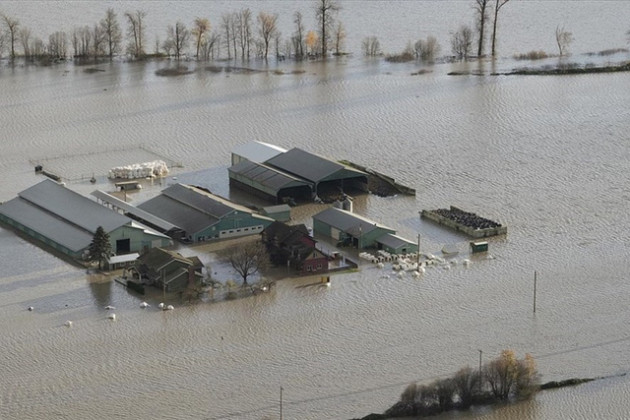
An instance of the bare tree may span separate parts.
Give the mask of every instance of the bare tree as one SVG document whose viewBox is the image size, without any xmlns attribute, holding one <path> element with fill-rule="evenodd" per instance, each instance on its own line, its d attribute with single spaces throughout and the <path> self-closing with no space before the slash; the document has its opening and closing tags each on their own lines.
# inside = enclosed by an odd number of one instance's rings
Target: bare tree
<svg viewBox="0 0 630 420">
<path fill-rule="evenodd" d="M 451 49 L 454 55 L 459 59 L 466 59 L 469 57 L 472 47 L 473 33 L 471 28 L 467 25 L 463 25 L 452 35 L 451 42 Z"/>
<path fill-rule="evenodd" d="M 35 38 L 33 42 L 32 43 L 32 53 L 33 57 L 43 57 L 45 53 L 45 46 L 43 41 L 39 38 Z"/>
<path fill-rule="evenodd" d="M 362 42 L 362 49 L 365 56 L 370 57 L 381 55 L 380 42 L 376 36 L 372 36 L 365 38 Z"/>
<path fill-rule="evenodd" d="M 246 286 L 248 278 L 258 273 L 265 271 L 269 263 L 269 256 L 265 247 L 261 242 L 257 241 L 258 242 L 249 242 L 241 246 L 232 249 L 227 257 L 228 261 L 236 272 L 240 275 L 243 280 L 243 286 Z"/>
<path fill-rule="evenodd" d="M 469 367 L 465 367 L 458 371 L 453 378 L 453 384 L 455 388 L 455 391 L 463 408 L 469 408 L 472 404 L 475 393 L 475 389 L 478 389 L 480 374 Z"/>
<path fill-rule="evenodd" d="M 510 350 L 504 350 L 498 358 L 493 360 L 486 365 L 484 371 L 484 377 L 490 387 L 491 391 L 496 398 L 502 400 L 507 400 L 512 394 L 518 379 L 519 371 L 519 364 L 514 352 Z"/>
<path fill-rule="evenodd" d="M 75 27 L 73 31 L 71 36 L 73 51 L 75 57 L 84 57 L 89 55 L 91 47 L 91 32 L 89 26 L 83 27 Z"/>
<path fill-rule="evenodd" d="M 7 33 L 9 37 L 10 47 L 10 56 L 11 60 L 14 60 L 16 55 L 15 52 L 15 45 L 16 39 L 18 35 L 19 21 L 16 19 L 14 19 L 5 14 L 1 14 L 0 16 L 6 27 Z"/>
<path fill-rule="evenodd" d="M 175 54 L 175 58 L 179 61 L 181 56 L 184 52 L 187 47 L 190 36 L 190 32 L 182 22 L 178 21 L 175 26 L 169 26 L 167 32 L 167 39 L 164 41 L 163 48 L 167 53 L 173 52 Z"/>
<path fill-rule="evenodd" d="M 94 59 L 105 54 L 106 37 L 104 32 L 101 26 L 95 23 L 92 33 L 92 39 L 93 55 Z"/>
<path fill-rule="evenodd" d="M 436 38 L 432 36 L 428 36 L 426 40 L 419 39 L 414 45 L 415 54 L 417 58 L 425 62 L 433 62 L 437 54 L 440 50 L 440 46 L 438 43 Z"/>
<path fill-rule="evenodd" d="M 238 12 L 236 16 L 237 24 L 237 38 L 241 51 L 241 60 L 245 61 L 246 59 L 249 60 L 251 52 L 252 32 L 251 34 L 252 15 L 251 11 L 248 7 Z"/>
<path fill-rule="evenodd" d="M 483 55 L 483 49 L 485 38 L 485 27 L 487 20 L 487 12 L 490 0 L 475 0 L 474 8 L 476 13 L 476 18 L 478 33 L 478 48 L 477 55 L 480 59 Z"/>
<path fill-rule="evenodd" d="M 6 41 L 5 33 L 2 31 L 0 31 L 0 59 L 2 56 L 2 54 L 4 50 Z"/>
<path fill-rule="evenodd" d="M 231 25 L 232 18 L 232 14 L 224 14 L 222 17 L 222 22 L 221 26 L 225 34 L 225 40 L 227 52 L 227 59 L 230 60 L 231 58 L 231 51 L 230 46 L 231 46 L 230 42 L 232 38 L 231 33 L 232 35 L 232 23 Z"/>
<path fill-rule="evenodd" d="M 107 47 L 107 53 L 110 59 L 111 60 L 115 54 L 120 54 L 122 38 L 122 33 L 117 16 L 113 8 L 108 8 L 105 17 L 100 23 L 101 28 Z"/>
<path fill-rule="evenodd" d="M 128 53 L 132 54 L 134 57 L 139 58 L 145 55 L 144 46 L 144 19 L 146 16 L 146 12 L 142 10 L 138 10 L 134 12 L 126 12 L 125 16 L 128 22 L 127 33 L 130 40 L 127 49 Z"/>
<path fill-rule="evenodd" d="M 57 31 L 49 36 L 48 52 L 51 59 L 65 59 L 67 55 L 67 37 L 65 32 L 61 31 Z"/>
<path fill-rule="evenodd" d="M 346 36 L 345 28 L 341 22 L 338 22 L 334 29 L 334 37 L 333 35 L 334 41 L 335 55 L 339 55 L 343 46 Z"/>
<path fill-rule="evenodd" d="M 25 58 L 30 59 L 31 57 L 31 44 L 30 46 L 31 30 L 26 27 L 21 27 L 18 33 L 18 37 L 24 53 Z"/>
<path fill-rule="evenodd" d="M 195 39 L 196 48 L 196 52 L 195 56 L 198 61 L 200 57 L 200 50 L 204 42 L 206 42 L 206 34 L 210 29 L 210 23 L 208 19 L 204 18 L 196 18 L 194 22 L 194 26 L 191 32 Z"/>
<path fill-rule="evenodd" d="M 298 10 L 294 15 L 295 32 L 292 38 L 293 47 L 295 54 L 295 58 L 299 59 L 303 58 L 305 53 L 304 42 L 304 31 L 305 31 L 302 19 L 303 19 L 302 15 Z"/>
<path fill-rule="evenodd" d="M 202 49 L 201 51 L 203 59 L 206 60 L 215 59 L 215 53 L 218 57 L 218 50 L 220 43 L 220 34 L 214 30 L 210 35 L 202 44 Z"/>
<path fill-rule="evenodd" d="M 433 396 L 433 399 L 439 408 L 440 411 L 445 411 L 451 408 L 452 405 L 456 387 L 455 386 L 452 378 L 446 378 L 442 379 L 438 379 L 430 384 L 430 389 Z"/>
<path fill-rule="evenodd" d="M 330 37 L 330 33 L 334 23 L 335 15 L 341 8 L 336 0 L 317 0 L 316 12 L 316 16 L 318 23 L 320 33 L 321 51 L 322 56 L 326 59 L 327 52 L 327 48 Z"/>
<path fill-rule="evenodd" d="M 495 0 L 494 18 L 493 22 L 492 43 L 492 57 L 494 57 L 496 52 L 496 43 L 497 25 L 499 12 L 502 7 L 511 0 Z"/>
<path fill-rule="evenodd" d="M 572 33 L 567 31 L 562 27 L 557 26 L 555 33 L 556 40 L 559 50 L 559 55 L 562 56 L 567 55 L 569 46 L 574 40 Z"/>
<path fill-rule="evenodd" d="M 277 33 L 277 22 L 278 14 L 270 14 L 261 11 L 258 16 L 259 28 L 259 33 L 264 44 L 264 48 L 263 57 L 267 59 L 268 53 L 269 45 L 271 41 Z"/>
</svg>

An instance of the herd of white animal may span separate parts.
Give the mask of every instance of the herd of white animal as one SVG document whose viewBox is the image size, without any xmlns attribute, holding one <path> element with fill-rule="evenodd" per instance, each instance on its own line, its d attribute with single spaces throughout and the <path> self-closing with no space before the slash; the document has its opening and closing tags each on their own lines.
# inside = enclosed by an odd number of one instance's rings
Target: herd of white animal
<svg viewBox="0 0 630 420">
<path fill-rule="evenodd" d="M 169 311 L 174 310 L 174 305 L 165 305 L 163 302 L 159 303 L 158 308 L 163 311 Z M 116 314 L 113 312 L 109 312 L 107 318 L 112 321 L 116 321 Z M 145 309 L 151 305 L 144 301 L 140 303 L 140 308 Z M 67 320 L 64 324 L 64 326 L 69 327 L 73 327 L 73 321 Z M 104 307 L 108 311 L 112 311 L 116 309 L 114 306 L 108 305 Z M 34 306 L 29 306 L 27 311 L 34 311 Z"/>
<path fill-rule="evenodd" d="M 451 266 L 458 265 L 460 261 L 455 258 L 446 259 L 432 254 L 421 254 L 419 255 L 414 253 L 398 255 L 389 253 L 380 249 L 376 254 L 365 252 L 358 253 L 360 258 L 376 264 L 377 268 L 381 269 L 385 268 L 385 263 L 391 263 L 392 270 L 397 274 L 394 274 L 400 278 L 405 277 L 405 273 L 410 272 L 413 277 L 419 277 L 426 272 L 426 269 L 432 267 L 440 267 L 446 270 L 450 270 Z M 465 258 L 461 262 L 466 268 L 471 263 L 469 259 Z M 389 275 L 383 275 L 382 278 L 389 278 Z"/>
</svg>

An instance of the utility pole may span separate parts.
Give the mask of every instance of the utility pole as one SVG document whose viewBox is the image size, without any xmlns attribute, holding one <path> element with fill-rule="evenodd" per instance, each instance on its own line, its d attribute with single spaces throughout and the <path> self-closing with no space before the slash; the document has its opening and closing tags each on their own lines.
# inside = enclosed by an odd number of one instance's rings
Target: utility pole
<svg viewBox="0 0 630 420">
<path fill-rule="evenodd" d="M 537 277 L 537 273 L 535 270 L 534 275 L 534 284 L 533 303 L 533 313 L 536 313 L 536 301 Z"/>
<path fill-rule="evenodd" d="M 483 353 L 481 349 L 477 350 L 479 351 L 479 392 L 481 395 L 482 385 L 482 353 Z"/>
<path fill-rule="evenodd" d="M 283 418 L 283 388 L 284 387 L 280 386 L 280 420 L 284 419 Z"/>
</svg>

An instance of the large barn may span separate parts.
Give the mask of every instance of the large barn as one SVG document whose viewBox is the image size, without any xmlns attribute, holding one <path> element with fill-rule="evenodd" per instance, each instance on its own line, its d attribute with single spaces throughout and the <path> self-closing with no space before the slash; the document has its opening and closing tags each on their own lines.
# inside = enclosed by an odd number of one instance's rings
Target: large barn
<svg viewBox="0 0 630 420">
<path fill-rule="evenodd" d="M 396 235 L 395 230 L 356 214 L 333 206 L 313 216 L 313 233 L 332 238 L 340 245 L 354 247 L 360 249 L 374 249 L 385 250 L 392 253 L 412 253 L 417 252 L 418 246 L 414 243 Z"/>
<path fill-rule="evenodd" d="M 296 148 L 286 151 L 275 146 L 259 142 L 255 142 L 236 149 L 232 154 L 232 165 L 229 169 L 230 185 L 247 191 L 276 203 L 291 200 L 301 201 L 343 192 L 349 189 L 366 191 L 368 178 L 366 173 L 342 164 L 303 150 Z"/>
<path fill-rule="evenodd" d="M 194 242 L 199 242 L 244 236 L 261 233 L 265 227 L 272 223 L 273 219 L 255 213 L 247 207 L 239 205 L 199 187 L 181 184 L 175 184 L 162 191 L 160 195 L 137 206 L 138 208 L 155 216 L 160 219 L 181 229 L 187 241 Z"/>
<path fill-rule="evenodd" d="M 19 193 L 17 197 L 0 205 L 0 221 L 50 247 L 75 259 L 84 257 L 98 227 L 101 226 L 109 236 L 113 252 L 120 254 L 138 252 L 155 247 L 165 247 L 173 244 L 169 237 L 151 229 L 127 217 L 98 204 L 94 201 L 77 193 L 54 181 L 47 179 Z"/>
</svg>

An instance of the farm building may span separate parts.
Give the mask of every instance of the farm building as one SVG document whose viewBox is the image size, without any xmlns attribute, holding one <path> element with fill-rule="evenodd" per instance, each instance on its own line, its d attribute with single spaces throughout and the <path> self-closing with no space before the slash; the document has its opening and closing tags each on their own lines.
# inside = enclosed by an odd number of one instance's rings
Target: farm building
<svg viewBox="0 0 630 420">
<path fill-rule="evenodd" d="M 150 213 L 112 195 L 100 190 L 94 190 L 91 194 L 103 205 L 142 223 L 176 240 L 181 240 L 186 237 L 183 229 Z"/>
<path fill-rule="evenodd" d="M 268 250 L 272 263 L 279 266 L 284 266 L 286 265 L 303 274 L 323 273 L 328 271 L 328 258 L 316 249 L 316 240 L 310 236 L 308 229 L 304 224 L 296 225 L 289 225 L 276 221 L 267 227 L 262 234 L 262 240 Z"/>
<path fill-rule="evenodd" d="M 385 234 L 376 240 L 377 244 L 377 248 L 385 251 L 392 254 L 402 254 L 413 253 L 417 252 L 418 248 L 418 244 L 413 242 L 394 234 Z"/>
<path fill-rule="evenodd" d="M 288 222 L 291 218 L 291 207 L 286 204 L 280 204 L 278 205 L 262 207 L 261 214 L 269 217 L 281 222 Z"/>
<path fill-rule="evenodd" d="M 286 151 L 263 143 L 255 143 L 255 146 L 243 147 L 248 153 L 241 152 L 232 154 L 233 165 L 229 169 L 230 185 L 244 189 L 276 203 L 289 200 L 311 200 L 318 196 L 326 196 L 330 194 L 338 194 L 347 189 L 367 191 L 368 177 L 366 173 L 334 161 L 322 157 L 297 148 Z"/>
<path fill-rule="evenodd" d="M 403 253 L 416 252 L 418 249 L 416 245 L 397 236 L 395 230 L 348 211 L 334 207 L 331 207 L 313 216 L 313 225 L 314 233 L 331 238 L 336 241 L 339 246 L 350 246 L 359 249 L 366 249 L 370 248 L 387 250 L 393 253 Z"/>
<path fill-rule="evenodd" d="M 17 197 L 0 206 L 0 221 L 60 252 L 76 259 L 82 258 L 86 252 L 98 227 L 101 225 L 110 238 L 112 249 L 115 254 L 124 254 L 136 252 L 155 247 L 161 247 L 173 245 L 170 238 L 112 210 L 108 209 L 52 180 L 47 179 L 19 193 Z"/>
<path fill-rule="evenodd" d="M 239 146 L 234 149 L 231 154 L 231 165 L 235 165 L 243 161 L 248 161 L 257 163 L 261 163 L 278 155 L 286 152 L 287 150 L 275 145 L 270 144 L 258 141 L 253 141 Z"/>
<path fill-rule="evenodd" d="M 260 234 L 266 226 L 273 222 L 271 218 L 257 214 L 248 208 L 231 202 L 202 188 L 181 184 L 175 184 L 162 191 L 160 195 L 137 206 L 138 208 L 151 214 L 158 218 L 178 227 L 183 231 L 186 240 L 192 242 L 199 242 L 238 237 L 255 234 Z"/>
</svg>

